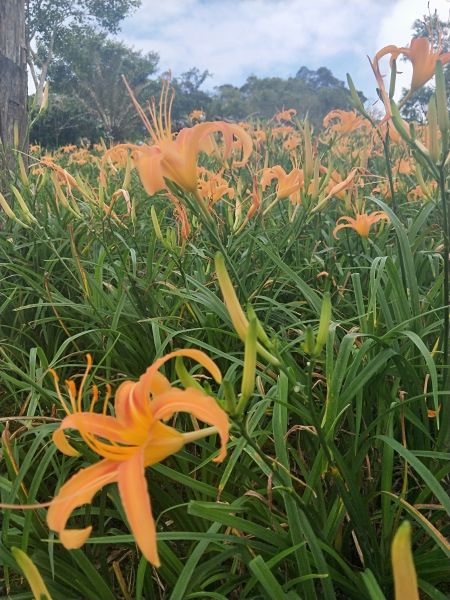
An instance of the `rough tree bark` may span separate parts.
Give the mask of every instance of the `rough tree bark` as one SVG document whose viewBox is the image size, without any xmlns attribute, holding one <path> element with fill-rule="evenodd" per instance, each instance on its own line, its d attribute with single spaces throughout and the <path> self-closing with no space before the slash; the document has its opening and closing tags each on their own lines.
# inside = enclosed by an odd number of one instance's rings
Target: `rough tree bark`
<svg viewBox="0 0 450 600">
<path fill-rule="evenodd" d="M 27 141 L 27 61 L 25 30 L 25 0 L 0 0 L 0 143 L 0 187 L 2 178 L 4 184 L 6 169 L 15 169 L 15 157 L 13 147 L 25 152 Z"/>
</svg>

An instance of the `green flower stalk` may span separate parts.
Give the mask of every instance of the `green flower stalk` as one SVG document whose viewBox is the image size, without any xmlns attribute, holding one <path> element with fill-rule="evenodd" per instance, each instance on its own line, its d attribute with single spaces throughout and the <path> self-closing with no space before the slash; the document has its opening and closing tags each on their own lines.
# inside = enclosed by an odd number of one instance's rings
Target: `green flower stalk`
<svg viewBox="0 0 450 600">
<path fill-rule="evenodd" d="M 256 318 L 250 318 L 248 327 L 245 344 L 244 364 L 240 398 L 236 410 L 236 416 L 240 416 L 244 414 L 248 402 L 254 391 L 255 385 L 257 346 L 257 322 Z"/>
</svg>

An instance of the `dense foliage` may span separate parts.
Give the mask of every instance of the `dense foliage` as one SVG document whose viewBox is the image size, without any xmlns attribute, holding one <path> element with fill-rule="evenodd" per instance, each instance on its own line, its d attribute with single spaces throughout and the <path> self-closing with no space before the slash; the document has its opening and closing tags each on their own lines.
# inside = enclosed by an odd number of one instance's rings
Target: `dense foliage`
<svg viewBox="0 0 450 600">
<path fill-rule="evenodd" d="M 396 129 L 349 111 L 332 111 L 321 133 L 286 108 L 269 122 L 254 120 L 236 125 L 200 122 L 174 141 L 166 118 L 153 119 L 151 145 L 64 147 L 49 155 L 34 147 L 28 175 L 21 164 L 13 187 L 14 205 L 1 215 L 0 360 L 0 402 L 3 454 L 0 476 L 1 502 L 27 504 L 50 501 L 75 472 L 97 463 L 100 441 L 72 429 L 68 439 L 80 454 L 75 456 L 52 435 L 61 425 L 68 394 L 72 394 L 72 410 L 102 412 L 92 401 L 125 380 L 135 381 L 158 358 L 177 348 L 200 348 L 216 361 L 224 377 L 221 384 L 198 366 L 171 361 L 162 369 L 171 384 L 207 395 L 229 414 L 231 433 L 225 462 L 216 465 L 218 444 L 211 433 L 146 469 L 162 564 L 157 570 L 137 549 L 117 486 L 106 484 L 89 505 L 75 508 L 70 527 L 93 525 L 92 535 L 82 548 L 72 550 L 47 527 L 45 506 L 26 511 L 3 510 L 1 555 L 5 593 L 18 600 L 32 597 L 17 565 L 30 577 L 30 559 L 52 598 L 107 599 L 279 598 L 379 600 L 393 597 L 394 573 L 398 600 L 416 597 L 415 569 L 422 598 L 442 600 L 449 594 L 449 499 L 448 292 L 447 190 L 443 177 L 446 138 L 438 136 L 434 121 L 410 137 L 396 114 Z M 201 428 L 197 418 L 181 414 L 168 421 L 182 431 Z M 73 385 L 80 387 L 88 352 L 95 367 L 83 379 L 85 393 L 74 399 Z M 412 564 L 408 526 L 398 526 L 407 517 L 412 523 L 415 568 Z M 107 451 L 127 452 L 120 443 Z M 59 376 L 61 393 L 55 391 L 55 375 Z M 171 99 L 166 87 L 162 105 Z"/>
</svg>

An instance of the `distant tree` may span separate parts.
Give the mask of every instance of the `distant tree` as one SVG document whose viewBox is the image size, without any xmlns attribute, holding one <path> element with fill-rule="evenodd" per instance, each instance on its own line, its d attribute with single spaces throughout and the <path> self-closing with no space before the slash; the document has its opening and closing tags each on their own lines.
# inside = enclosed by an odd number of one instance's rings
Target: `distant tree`
<svg viewBox="0 0 450 600">
<path fill-rule="evenodd" d="M 413 37 L 428 37 L 431 43 L 436 48 L 440 44 L 444 53 L 450 51 L 450 24 L 439 19 L 437 11 L 415 21 L 413 25 Z M 408 120 L 420 122 L 424 122 L 426 118 L 429 102 L 434 90 L 434 86 L 429 84 L 419 89 L 403 104 L 402 111 L 403 116 Z M 447 97 L 450 98 L 450 69 L 444 68 L 447 93 Z M 409 90 L 404 89 L 402 96 L 404 98 Z"/>
<path fill-rule="evenodd" d="M 144 102 L 155 89 L 155 83 L 149 78 L 155 73 L 158 60 L 157 54 L 153 53 L 144 54 L 129 48 L 122 43 L 109 39 L 90 28 L 73 27 L 65 39 L 60 42 L 58 53 L 50 67 L 48 73 L 51 89 L 56 93 L 76 100 L 90 118 L 100 125 L 105 136 L 115 139 L 123 139 L 134 136 L 141 127 L 140 120 L 122 79 L 124 74 L 138 101 Z"/>
<path fill-rule="evenodd" d="M 36 90 L 38 104 L 43 92 L 48 70 L 55 56 L 59 55 L 61 46 L 76 24 L 79 29 L 85 27 L 94 27 L 102 32 L 116 33 L 120 23 L 129 12 L 140 5 L 141 0 L 26 0 L 26 40 L 28 55 L 28 62 Z"/>
<path fill-rule="evenodd" d="M 202 109 L 205 113 L 209 112 L 209 108 L 211 103 L 211 96 L 206 92 L 200 89 L 207 78 L 212 75 L 206 70 L 201 72 L 198 68 L 193 67 L 178 77 L 172 79 L 172 85 L 175 92 L 172 115 L 175 126 L 185 126 L 187 123 L 187 117 L 193 110 Z"/>
<path fill-rule="evenodd" d="M 102 137 L 106 137 L 102 122 L 86 110 L 76 97 L 50 93 L 48 108 L 39 119 L 34 122 L 30 132 L 30 141 L 45 148 L 53 149 L 63 145 L 74 144 L 78 145 L 81 140 L 87 139 L 92 142 L 97 142 Z"/>
<path fill-rule="evenodd" d="M 228 118 L 238 120 L 245 118 L 250 114 L 249 111 L 246 99 L 240 88 L 229 84 L 225 84 L 216 88 L 216 91 L 212 99 L 209 110 L 209 116 L 214 119 Z"/>
<path fill-rule="evenodd" d="M 327 67 L 321 67 L 315 71 L 308 69 L 305 65 L 299 69 L 295 77 L 303 80 L 314 89 L 327 88 L 345 88 L 345 84 L 333 76 L 332 72 Z"/>
<path fill-rule="evenodd" d="M 350 110 L 352 106 L 349 93 L 343 82 L 335 78 L 329 69 L 322 67 L 315 72 L 303 66 L 295 76 L 287 79 L 276 77 L 267 78 L 249 77 L 244 85 L 239 88 L 228 85 L 217 88 L 211 103 L 210 109 L 214 115 L 232 119 L 244 119 L 250 115 L 254 115 L 262 118 L 269 118 L 283 108 L 295 108 L 300 117 L 308 116 L 313 123 L 320 126 L 326 113 L 335 108 Z"/>
</svg>

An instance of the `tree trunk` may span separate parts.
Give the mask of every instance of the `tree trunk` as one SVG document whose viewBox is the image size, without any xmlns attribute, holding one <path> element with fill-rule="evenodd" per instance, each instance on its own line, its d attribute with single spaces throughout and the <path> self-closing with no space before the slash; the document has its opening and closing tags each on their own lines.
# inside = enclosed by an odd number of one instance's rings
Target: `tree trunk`
<svg viewBox="0 0 450 600">
<path fill-rule="evenodd" d="M 27 148 L 27 62 L 25 32 L 25 0 L 0 0 L 0 143 L 0 186 L 4 187 L 8 168 L 14 170 L 16 163 L 14 148 L 25 152 Z"/>
</svg>

